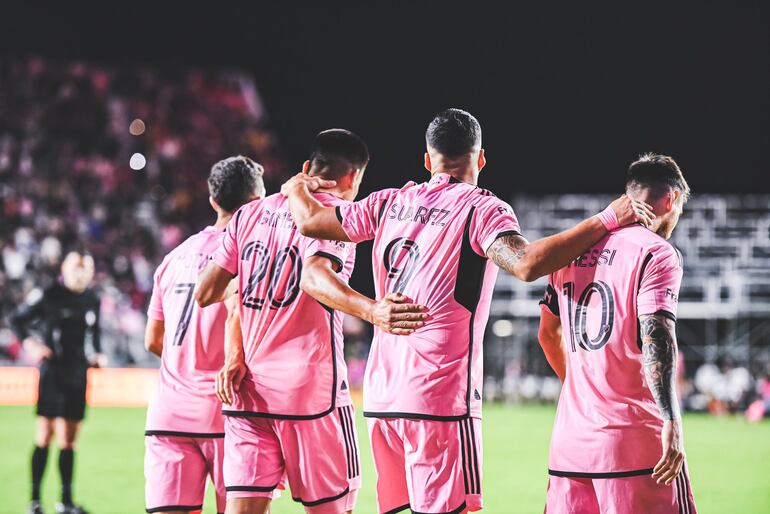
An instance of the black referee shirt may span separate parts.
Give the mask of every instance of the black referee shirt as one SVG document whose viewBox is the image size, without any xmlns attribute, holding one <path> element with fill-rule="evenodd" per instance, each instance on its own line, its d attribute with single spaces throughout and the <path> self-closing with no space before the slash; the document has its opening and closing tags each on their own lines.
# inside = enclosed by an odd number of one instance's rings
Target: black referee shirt
<svg viewBox="0 0 770 514">
<path fill-rule="evenodd" d="M 44 342 L 53 352 L 52 363 L 82 363 L 87 362 L 85 348 L 87 336 L 89 335 L 94 352 L 101 352 L 99 320 L 99 296 L 91 289 L 81 293 L 74 292 L 58 283 L 46 289 L 38 301 L 22 306 L 10 319 L 11 328 L 19 339 L 23 340 L 30 335 L 30 329 L 40 323 Z"/>
</svg>

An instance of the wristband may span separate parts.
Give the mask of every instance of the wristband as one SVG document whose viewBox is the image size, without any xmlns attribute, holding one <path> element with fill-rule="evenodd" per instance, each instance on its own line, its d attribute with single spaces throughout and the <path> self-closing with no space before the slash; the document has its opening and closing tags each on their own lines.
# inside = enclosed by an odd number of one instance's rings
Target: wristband
<svg viewBox="0 0 770 514">
<path fill-rule="evenodd" d="M 620 226 L 617 216 L 612 206 L 608 206 L 607 208 L 595 216 L 601 221 L 605 228 L 609 232 L 616 229 Z"/>
</svg>

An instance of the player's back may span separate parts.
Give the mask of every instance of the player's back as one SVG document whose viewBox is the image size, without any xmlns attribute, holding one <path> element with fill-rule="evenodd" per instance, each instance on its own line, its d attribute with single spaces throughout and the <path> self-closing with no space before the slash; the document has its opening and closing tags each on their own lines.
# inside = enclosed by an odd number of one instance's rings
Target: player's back
<svg viewBox="0 0 770 514">
<path fill-rule="evenodd" d="M 245 357 L 249 370 L 233 405 L 226 409 L 226 414 L 287 418 L 306 418 L 319 417 L 350 402 L 343 351 L 342 328 L 342 314 L 330 310 L 299 289 L 304 263 L 310 256 L 321 255 L 338 263 L 340 277 L 347 282 L 353 269 L 355 258 L 355 244 L 315 240 L 300 235 L 291 216 L 287 199 L 279 193 L 259 201 L 251 202 L 240 209 L 229 226 L 222 246 L 214 261 L 227 270 L 237 272 L 241 299 L 240 307 Z M 315 197 L 328 206 L 338 205 L 346 202 L 328 193 L 318 193 Z"/>
<path fill-rule="evenodd" d="M 227 314 L 223 302 L 204 308 L 199 308 L 192 296 L 198 276 L 220 244 L 224 233 L 220 228 L 208 227 L 186 240 L 168 254 L 155 273 L 153 292 L 148 313 L 150 319 L 162 320 L 165 328 L 158 390 L 148 409 L 147 430 L 151 432 L 164 431 L 202 433 L 222 433 L 223 425 L 220 409 L 221 405 L 214 392 L 215 374 L 224 364 L 224 325 Z"/>
<path fill-rule="evenodd" d="M 645 471 L 656 464 L 660 451 L 660 431 L 663 422 L 651 392 L 645 381 L 638 324 L 638 315 L 660 312 L 675 317 L 678 290 L 681 279 L 681 257 L 676 249 L 655 233 L 639 225 L 614 230 L 582 256 L 550 277 L 548 290 L 543 303 L 560 318 L 568 356 L 566 378 L 559 402 L 551 446 L 550 469 L 560 471 L 590 473 Z"/>
<path fill-rule="evenodd" d="M 396 336 L 377 329 L 366 370 L 364 415 L 453 419 L 481 415 L 482 359 L 481 348 L 497 267 L 486 258 L 486 250 L 496 238 L 506 232 L 519 231 L 512 208 L 489 192 L 469 184 L 457 181 L 447 174 L 437 173 L 427 182 L 420 184 L 409 183 L 402 188 L 381 191 L 358 203 L 360 208 L 340 211 L 344 229 L 353 240 L 374 238 L 373 267 L 377 297 L 396 291 L 428 307 L 430 317 L 425 326 L 408 336 Z"/>
</svg>

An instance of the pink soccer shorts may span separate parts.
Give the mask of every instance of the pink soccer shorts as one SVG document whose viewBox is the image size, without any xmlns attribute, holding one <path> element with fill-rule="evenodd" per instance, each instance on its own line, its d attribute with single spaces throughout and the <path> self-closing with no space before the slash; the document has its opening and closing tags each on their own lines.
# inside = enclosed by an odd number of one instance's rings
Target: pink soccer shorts
<svg viewBox="0 0 770 514">
<path fill-rule="evenodd" d="M 641 514 L 697 514 L 686 466 L 670 486 L 659 485 L 649 474 L 625 477 L 608 478 L 551 476 L 549 479 L 545 514 Z"/>
<path fill-rule="evenodd" d="M 396 418 L 367 418 L 377 477 L 377 494 L 378 510 L 380 514 L 391 514 L 410 509 L 415 513 L 450 514 L 480 510 L 483 506 L 481 490 L 482 467 L 481 419 L 469 418 L 458 421 L 442 421 Z"/>
<path fill-rule="evenodd" d="M 357 437 L 355 429 L 353 406 L 344 406 L 321 418 L 306 420 L 273 419 L 227 415 L 225 419 L 225 450 L 224 475 L 228 499 L 248 497 L 269 497 L 277 488 L 281 488 L 285 476 L 291 489 L 293 499 L 303 504 L 307 512 L 315 514 L 339 514 L 353 509 L 361 482 Z"/>
<path fill-rule="evenodd" d="M 186 435 L 146 435 L 145 440 L 145 458 L 144 465 L 146 484 L 145 490 L 146 500 L 146 509 L 147 513 L 170 511 L 201 511 L 205 495 L 206 481 L 209 475 L 215 487 L 217 502 L 217 513 L 225 512 L 225 500 L 226 496 L 222 471 L 224 451 L 224 442 L 223 435 L 213 436 L 196 436 Z"/>
</svg>

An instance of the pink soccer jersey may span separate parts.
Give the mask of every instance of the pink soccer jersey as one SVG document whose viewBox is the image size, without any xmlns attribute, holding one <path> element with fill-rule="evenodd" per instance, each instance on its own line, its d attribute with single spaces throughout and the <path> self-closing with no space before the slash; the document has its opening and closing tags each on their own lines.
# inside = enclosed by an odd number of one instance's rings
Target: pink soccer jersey
<svg viewBox="0 0 770 514">
<path fill-rule="evenodd" d="M 561 393 L 552 436 L 549 466 L 552 475 L 570 476 L 574 474 L 603 475 L 613 473 L 625 476 L 651 473 L 661 454 L 660 434 L 663 421 L 653 396 L 645 381 L 638 324 L 638 315 L 661 313 L 675 320 L 679 290 L 683 272 L 680 254 L 673 246 L 653 232 L 639 225 L 632 225 L 610 233 L 585 254 L 551 276 L 541 305 L 560 317 L 568 354 L 566 380 Z"/>
<path fill-rule="evenodd" d="M 155 273 L 153 290 L 148 311 L 149 318 L 162 321 L 165 327 L 159 385 L 149 405 L 146 425 L 147 435 L 168 433 L 201 434 L 224 434 L 223 419 L 220 412 L 221 404 L 214 393 L 215 375 L 224 364 L 224 329 L 227 309 L 221 303 L 201 309 L 194 300 L 193 293 L 198 276 L 222 241 L 225 231 L 212 227 L 208 227 L 181 244 L 167 255 Z"/>
<path fill-rule="evenodd" d="M 228 225 L 223 242 L 212 258 L 218 265 L 238 277 L 241 320 L 248 371 L 233 405 L 226 408 L 224 414 L 293 419 L 303 419 L 320 417 L 350 403 L 346 366 L 343 352 L 342 313 L 332 311 L 299 289 L 304 260 L 315 255 L 327 257 L 337 264 L 341 278 L 347 281 L 354 267 L 355 244 L 311 239 L 301 235 L 292 219 L 287 199 L 279 193 L 261 200 L 249 203 L 239 210 Z M 347 203 L 327 193 L 318 193 L 315 197 L 329 207 Z"/>
<path fill-rule="evenodd" d="M 421 184 L 409 183 L 400 189 L 389 189 L 374 193 L 362 201 L 339 207 L 337 212 L 346 233 L 354 243 L 373 238 L 373 270 L 377 297 L 396 291 L 428 307 L 430 318 L 426 325 L 408 336 L 395 336 L 376 328 L 364 379 L 364 415 L 370 417 L 404 417 L 449 420 L 481 416 L 483 369 L 482 346 L 497 269 L 486 257 L 487 248 L 501 235 L 519 232 L 519 226 L 511 207 L 487 191 L 455 179 L 444 173 L 437 173 L 427 182 Z"/>
</svg>

